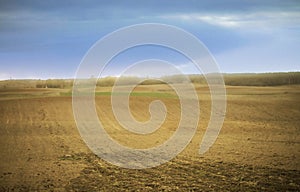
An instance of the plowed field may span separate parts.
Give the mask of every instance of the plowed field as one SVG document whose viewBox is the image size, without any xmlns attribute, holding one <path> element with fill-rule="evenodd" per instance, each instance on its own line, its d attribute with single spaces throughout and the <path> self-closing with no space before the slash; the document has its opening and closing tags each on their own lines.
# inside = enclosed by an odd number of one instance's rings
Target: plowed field
<svg viewBox="0 0 300 192">
<path fill-rule="evenodd" d="M 158 167 L 141 170 L 124 169 L 110 164 L 99 158 L 92 153 L 81 138 L 77 129 L 73 115 L 72 106 L 72 97 L 68 94 L 68 90 L 50 89 L 4 89 L 0 91 L 0 191 L 194 191 L 300 191 L 300 86 L 280 86 L 278 87 L 227 87 L 227 114 L 222 130 L 216 142 L 207 153 L 201 156 L 198 153 L 199 146 L 210 117 L 210 95 L 207 87 L 197 87 L 201 112 L 197 133 L 190 144 L 184 151 L 171 161 Z M 169 95 L 175 94 L 164 84 L 154 86 L 141 86 L 136 89 L 136 94 L 131 95 L 130 104 L 133 115 L 140 121 L 146 121 L 150 117 L 148 106 L 151 101 L 159 99 L 164 102 L 168 110 L 167 119 L 160 129 L 153 134 L 140 136 L 125 131 L 115 120 L 111 108 L 109 89 L 99 89 L 96 95 L 96 102 L 98 115 L 108 133 L 122 144 L 130 147 L 145 148 L 159 145 L 169 138 L 176 129 L 179 121 L 180 111 L 178 98 Z"/>
</svg>

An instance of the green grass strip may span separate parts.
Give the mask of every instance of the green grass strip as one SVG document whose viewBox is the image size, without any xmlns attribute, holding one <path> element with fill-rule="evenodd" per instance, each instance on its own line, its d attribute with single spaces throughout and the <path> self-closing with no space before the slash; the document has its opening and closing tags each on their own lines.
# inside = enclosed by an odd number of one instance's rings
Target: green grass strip
<svg viewBox="0 0 300 192">
<path fill-rule="evenodd" d="M 162 92 L 132 92 L 131 91 L 130 96 L 150 97 L 163 98 L 178 98 L 178 96 L 174 94 Z M 112 94 L 115 95 L 125 95 L 128 93 L 124 92 L 113 92 L 115 93 L 109 92 L 95 92 L 95 95 L 98 96 L 111 96 Z M 60 96 L 72 96 L 72 92 L 60 92 Z"/>
</svg>

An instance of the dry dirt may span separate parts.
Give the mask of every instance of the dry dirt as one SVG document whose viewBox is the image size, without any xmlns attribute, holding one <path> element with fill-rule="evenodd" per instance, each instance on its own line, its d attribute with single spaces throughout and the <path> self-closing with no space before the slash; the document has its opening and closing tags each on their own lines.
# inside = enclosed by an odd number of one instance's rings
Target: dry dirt
<svg viewBox="0 0 300 192">
<path fill-rule="evenodd" d="M 69 90 L 31 89 L 0 90 L 0 191 L 300 191 L 300 86 L 258 87 L 227 87 L 227 112 L 225 122 L 217 141 L 207 153 L 201 156 L 198 153 L 199 145 L 210 118 L 210 98 L 208 88 L 203 86 L 197 88 L 200 100 L 201 114 L 197 133 L 188 147 L 172 161 L 155 168 L 140 170 L 133 170 L 121 168 L 110 164 L 100 159 L 91 152 L 80 137 L 73 117 L 72 106 L 72 98 L 68 96 L 60 96 L 60 92 Z M 179 120 L 180 109 L 178 99 L 166 97 L 159 98 L 164 102 L 168 110 L 168 117 L 160 130 L 147 136 L 141 136 L 129 133 L 121 128 L 115 120 L 111 108 L 109 95 L 98 95 L 96 101 L 98 114 L 108 133 L 122 144 L 132 147 L 145 148 L 158 145 L 166 140 L 175 130 Z M 143 122 L 149 118 L 148 105 L 156 97 L 138 96 L 132 96 L 130 105 L 134 116 Z M 141 86 L 135 91 L 148 92 L 171 92 L 170 88 L 163 85 Z"/>
</svg>

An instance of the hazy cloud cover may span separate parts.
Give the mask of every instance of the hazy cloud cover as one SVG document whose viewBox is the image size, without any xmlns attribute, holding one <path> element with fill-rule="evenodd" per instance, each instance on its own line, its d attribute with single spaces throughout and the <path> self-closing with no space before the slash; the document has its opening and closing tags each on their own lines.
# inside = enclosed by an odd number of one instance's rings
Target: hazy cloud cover
<svg viewBox="0 0 300 192">
<path fill-rule="evenodd" d="M 223 72 L 261 72 L 284 71 L 300 71 L 300 66 L 300 15 L 300 2 L 296 0 L 278 1 L 280 0 L 252 1 L 223 0 L 219 1 L 180 0 L 140 1 L 136 0 L 120 1 L 98 1 L 94 0 L 88 1 L 41 1 L 35 0 L 13 1 L 0 1 L 0 79 L 15 78 L 72 78 L 83 56 L 94 43 L 105 35 L 121 27 L 142 23 L 161 23 L 174 25 L 192 33 L 204 43 L 215 57 Z M 146 58 L 159 56 L 168 61 L 168 57 L 155 54 L 154 48 L 146 47 L 131 53 L 130 58 L 136 56 L 136 60 Z M 134 61 L 124 54 L 115 60 L 108 75 L 116 73 L 119 66 L 123 66 Z M 188 67 L 184 59 L 179 56 L 176 65 L 183 66 L 186 73 L 193 73 L 194 67 Z"/>
</svg>

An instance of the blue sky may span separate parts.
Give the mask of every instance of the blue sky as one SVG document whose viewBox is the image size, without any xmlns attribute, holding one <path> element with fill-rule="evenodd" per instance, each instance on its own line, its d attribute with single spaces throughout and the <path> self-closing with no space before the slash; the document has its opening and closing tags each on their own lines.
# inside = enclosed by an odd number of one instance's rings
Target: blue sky
<svg viewBox="0 0 300 192">
<path fill-rule="evenodd" d="M 300 1 L 287 0 L 283 1 L 278 0 L 252 1 L 226 0 L 214 1 L 188 0 L 161 0 L 145 1 L 139 0 L 113 1 L 81 1 L 77 0 L 69 1 L 8 0 L 0 2 L 0 79 L 17 78 L 73 78 L 83 56 L 94 43 L 105 35 L 119 28 L 142 23 L 162 23 L 177 26 L 193 34 L 203 42 L 214 56 L 220 67 L 221 72 L 227 73 L 295 71 L 300 71 Z M 181 56 L 158 47 L 144 46 L 139 49 L 135 48 L 116 57 L 107 68 L 105 75 L 117 75 L 124 66 L 136 61 L 149 58 L 163 59 L 174 63 L 186 73 L 199 73 L 194 67 L 186 62 Z"/>
</svg>

